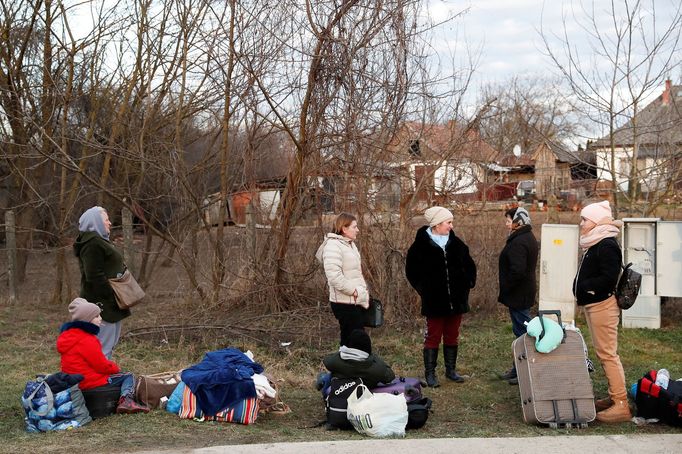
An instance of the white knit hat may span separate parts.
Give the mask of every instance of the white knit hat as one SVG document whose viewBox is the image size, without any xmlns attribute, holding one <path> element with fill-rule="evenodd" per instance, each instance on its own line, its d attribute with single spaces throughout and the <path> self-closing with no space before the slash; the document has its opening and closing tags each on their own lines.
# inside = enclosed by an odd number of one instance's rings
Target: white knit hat
<svg viewBox="0 0 682 454">
<path fill-rule="evenodd" d="M 611 208 L 608 200 L 604 200 L 604 201 L 593 203 L 586 206 L 582 209 L 580 215 L 584 218 L 589 220 L 597 224 L 606 218 L 610 220 L 614 219 L 613 218 Z"/>
<path fill-rule="evenodd" d="M 427 209 L 424 214 L 424 217 L 431 227 L 433 227 L 443 222 L 454 218 L 453 214 L 450 211 L 443 207 L 438 206 L 434 206 Z"/>
</svg>

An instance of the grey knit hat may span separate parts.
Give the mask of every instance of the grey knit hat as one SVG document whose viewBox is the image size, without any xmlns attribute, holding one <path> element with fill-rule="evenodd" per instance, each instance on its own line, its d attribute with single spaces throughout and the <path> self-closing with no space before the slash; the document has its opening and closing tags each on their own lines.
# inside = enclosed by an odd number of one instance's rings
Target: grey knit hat
<svg viewBox="0 0 682 454">
<path fill-rule="evenodd" d="M 101 312 L 100 307 L 95 304 L 89 302 L 83 298 L 76 298 L 69 304 L 68 308 L 72 321 L 79 321 L 90 322 L 96 318 Z"/>
</svg>

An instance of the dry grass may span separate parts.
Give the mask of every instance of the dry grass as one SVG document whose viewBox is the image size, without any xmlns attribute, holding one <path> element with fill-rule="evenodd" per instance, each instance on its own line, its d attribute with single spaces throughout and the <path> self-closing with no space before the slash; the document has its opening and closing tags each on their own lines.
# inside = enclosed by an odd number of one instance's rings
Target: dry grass
<svg viewBox="0 0 682 454">
<path fill-rule="evenodd" d="M 186 421 L 162 411 L 155 411 L 147 415 L 114 416 L 96 421 L 86 427 L 65 433 L 25 434 L 19 396 L 26 380 L 36 373 L 58 370 L 58 359 L 53 347 L 58 324 L 52 308 L 35 303 L 29 311 L 5 305 L 1 309 L 0 361 L 5 372 L 0 387 L 0 431 L 5 441 L 0 452 L 37 452 L 96 451 L 119 452 L 158 448 L 189 448 L 224 444 L 291 441 L 361 439 L 361 435 L 351 432 L 329 432 L 316 425 L 324 418 L 322 400 L 311 384 L 321 367 L 321 356 L 335 348 L 335 323 L 328 311 L 323 310 L 316 315 L 323 318 L 325 326 L 313 346 L 305 336 L 286 338 L 293 343 L 287 348 L 277 346 L 278 336 L 264 336 L 258 340 L 226 330 L 180 337 L 170 341 L 149 337 L 125 338 L 116 353 L 116 358 L 125 368 L 138 372 L 149 373 L 182 368 L 199 360 L 205 352 L 230 345 L 251 349 L 270 375 L 278 379 L 282 398 L 293 410 L 291 414 L 282 416 L 264 415 L 252 426 Z M 463 385 L 446 382 L 442 376 L 443 387 L 424 391 L 434 402 L 434 411 L 424 429 L 409 433 L 407 437 L 478 437 L 570 434 L 677 433 L 678 429 L 657 425 L 638 427 L 632 424 L 608 426 L 595 424 L 585 431 L 552 430 L 524 424 L 521 418 L 517 389 L 497 379 L 496 374 L 508 366 L 512 328 L 501 310 L 488 315 L 467 317 L 463 328 L 460 369 L 473 377 Z M 674 378 L 682 375 L 682 352 L 676 346 L 682 344 L 682 326 L 678 319 L 669 318 L 669 312 L 680 312 L 681 301 L 673 301 L 665 310 L 666 327 L 660 330 L 626 330 L 622 332 L 621 349 L 629 384 L 649 368 L 667 367 Z M 389 325 L 372 332 L 375 348 L 401 375 L 418 376 L 422 373 L 420 322 Z M 603 374 L 598 372 L 593 375 L 596 393 L 603 396 L 606 386 Z M 300 314 L 295 319 L 304 320 Z"/>
<path fill-rule="evenodd" d="M 0 452 L 130 451 L 160 448 L 186 448 L 227 444 L 288 441 L 360 439 L 361 435 L 351 432 L 329 432 L 315 425 L 323 418 L 323 404 L 311 383 L 322 368 L 321 357 L 336 348 L 337 325 L 325 302 L 325 282 L 311 258 L 323 233 L 312 228 L 296 243 L 294 252 L 303 258 L 291 266 L 301 277 L 298 308 L 281 315 L 263 315 L 259 305 L 265 292 L 258 288 L 246 299 L 229 298 L 210 306 L 200 303 L 188 288 L 186 277 L 178 266 L 158 267 L 148 288 L 154 302 L 135 309 L 134 316 L 124 322 L 126 335 L 114 356 L 124 368 L 140 374 L 180 369 L 199 361 L 206 351 L 232 346 L 252 350 L 270 375 L 278 379 L 283 400 L 294 410 L 287 416 L 264 415 L 252 426 L 185 421 L 159 410 L 146 415 L 113 416 L 68 433 L 26 434 L 19 397 L 26 382 L 36 374 L 57 371 L 60 365 L 54 345 L 59 326 L 65 319 L 67 305 L 50 306 L 53 251 L 35 252 L 30 258 L 27 281 L 20 289 L 21 302 L 10 307 L 5 294 L 0 295 L 0 364 L 4 365 L 0 386 L 0 433 L 4 434 Z M 522 423 L 517 389 L 497 379 L 495 374 L 509 367 L 509 346 L 513 337 L 507 315 L 497 303 L 497 256 L 505 237 L 501 212 L 458 216 L 457 232 L 468 243 L 479 268 L 479 284 L 472 294 L 473 312 L 464 319 L 459 368 L 473 377 L 465 384 L 444 383 L 443 387 L 424 391 L 434 402 L 434 411 L 424 429 L 408 433 L 408 437 L 480 437 L 550 435 L 563 434 L 676 433 L 680 430 L 656 425 L 637 427 L 632 424 L 605 426 L 596 424 L 583 431 L 551 430 Z M 421 357 L 422 323 L 415 294 L 408 287 L 402 272 L 404 252 L 413 238 L 414 230 L 402 233 L 373 228 L 365 230 L 364 259 L 370 268 L 373 288 L 385 301 L 388 312 L 388 325 L 371 332 L 376 351 L 402 376 L 421 376 Z M 668 367 L 673 377 L 682 377 L 682 301 L 672 299 L 663 306 L 663 330 L 623 330 L 620 343 L 628 383 L 632 383 L 650 368 Z M 235 263 L 247 259 L 240 238 L 230 238 Z M 607 391 L 603 374 L 599 371 L 592 375 L 596 393 L 601 396 Z M 77 266 L 74 261 L 69 262 L 72 287 L 77 287 Z M 577 213 L 562 213 L 562 223 L 576 223 Z M 239 274 L 237 265 L 230 270 L 229 281 Z M 533 215 L 535 224 L 543 222 L 543 213 Z M 205 262 L 200 275 L 210 276 Z M 292 342 L 289 347 L 281 347 L 283 341 Z"/>
</svg>

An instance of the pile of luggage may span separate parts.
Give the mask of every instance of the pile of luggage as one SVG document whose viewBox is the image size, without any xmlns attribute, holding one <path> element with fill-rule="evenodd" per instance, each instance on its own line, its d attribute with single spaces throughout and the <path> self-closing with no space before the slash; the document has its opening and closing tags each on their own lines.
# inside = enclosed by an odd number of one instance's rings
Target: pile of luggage
<svg viewBox="0 0 682 454">
<path fill-rule="evenodd" d="M 539 315 L 528 324 L 528 332 L 515 340 L 512 347 L 518 380 L 523 419 L 526 423 L 545 424 L 553 428 L 564 427 L 577 427 L 584 428 L 595 419 L 596 413 L 593 388 L 589 373 L 590 362 L 587 356 L 587 347 L 578 329 L 571 325 L 562 324 L 560 311 L 540 311 Z M 660 421 L 673 426 L 682 427 L 682 379 L 672 382 L 664 369 L 664 377 L 660 376 L 662 371 L 650 370 L 633 386 L 631 393 L 635 399 L 637 417 L 648 422 Z M 558 322 L 546 317 L 551 314 L 557 316 Z"/>
<path fill-rule="evenodd" d="M 374 437 L 405 436 L 405 430 L 422 428 L 427 421 L 432 404 L 432 400 L 422 395 L 422 389 L 425 385 L 420 379 L 399 377 L 388 383 L 369 389 L 365 386 L 360 378 L 332 378 L 329 386 L 324 389 L 326 414 L 326 428 L 331 429 L 354 429 L 360 433 Z"/>
</svg>

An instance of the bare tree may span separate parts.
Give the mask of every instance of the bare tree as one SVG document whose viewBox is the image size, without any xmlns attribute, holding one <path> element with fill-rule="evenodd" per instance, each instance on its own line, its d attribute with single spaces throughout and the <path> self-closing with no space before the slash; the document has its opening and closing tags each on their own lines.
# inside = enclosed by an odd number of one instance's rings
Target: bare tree
<svg viewBox="0 0 682 454">
<path fill-rule="evenodd" d="M 667 5 L 663 15 L 658 7 L 662 2 L 635 0 L 625 0 L 621 2 L 611 2 L 603 9 L 598 2 L 575 5 L 571 3 L 565 15 L 563 33 L 559 35 L 543 28 L 541 32 L 547 54 L 573 93 L 573 104 L 586 119 L 594 124 L 594 130 L 608 138 L 608 159 L 600 170 L 608 174 L 614 185 L 614 203 L 617 211 L 620 204 L 620 197 L 624 198 L 629 212 L 633 212 L 639 195 L 638 183 L 644 176 L 638 166 L 640 130 L 638 126 L 638 119 L 645 102 L 669 74 L 680 65 L 680 39 L 682 31 L 682 5 L 672 2 Z M 616 129 L 628 123 L 631 135 L 630 146 L 623 147 L 615 139 Z M 581 52 L 575 42 L 578 38 L 569 33 L 574 26 L 587 41 L 589 51 Z M 627 162 L 627 170 L 622 174 L 617 163 L 621 155 Z M 627 181 L 627 191 L 618 184 L 624 176 Z"/>
<path fill-rule="evenodd" d="M 136 268 L 142 281 L 151 281 L 160 256 L 177 262 L 183 268 L 190 291 L 209 304 L 223 303 L 236 280 L 249 281 L 237 296 L 258 295 L 267 311 L 293 308 L 317 267 L 309 258 L 311 244 L 292 241 L 301 222 L 322 219 L 319 198 L 311 192 L 323 174 L 340 178 L 339 207 L 357 212 L 363 224 L 374 216 L 370 194 L 374 175 L 389 168 L 382 156 L 404 120 L 441 115 L 444 122 L 457 117 L 461 98 L 449 106 L 454 87 L 435 94 L 420 38 L 433 24 L 422 24 L 421 0 L 280 1 L 136 0 L 91 4 L 0 0 L 3 9 L 0 57 L 0 132 L 4 154 L 0 166 L 10 170 L 12 201 L 2 208 L 18 209 L 25 253 L 31 248 L 30 236 L 42 228 L 59 248 L 53 294 L 56 302 L 70 297 L 67 253 L 80 211 L 96 203 L 106 206 L 116 222 L 118 209 L 127 206 L 144 226 L 146 235 Z M 256 192 L 261 173 L 256 163 L 271 159 L 270 167 L 286 170 L 276 180 L 286 182 L 271 228 L 260 232 L 252 215 L 245 243 L 219 219 L 216 229 L 202 214 L 209 195 L 217 192 L 220 206 L 227 207 L 230 196 L 241 191 Z M 398 269 L 403 237 L 387 233 L 392 271 Z M 390 282 L 378 264 L 371 272 L 378 282 Z M 91 25 L 75 23 L 84 13 Z M 462 148 L 454 142 L 450 154 Z"/>
<path fill-rule="evenodd" d="M 530 152 L 538 145 L 546 140 L 562 143 L 573 141 L 580 132 L 574 112 L 565 94 L 561 93 L 561 87 L 555 81 L 539 78 L 524 78 L 514 77 L 503 83 L 484 87 L 480 95 L 482 103 L 491 101 L 491 110 L 481 119 L 480 128 L 482 136 L 496 149 L 505 154 L 509 154 L 515 145 L 520 145 L 522 152 Z"/>
</svg>

